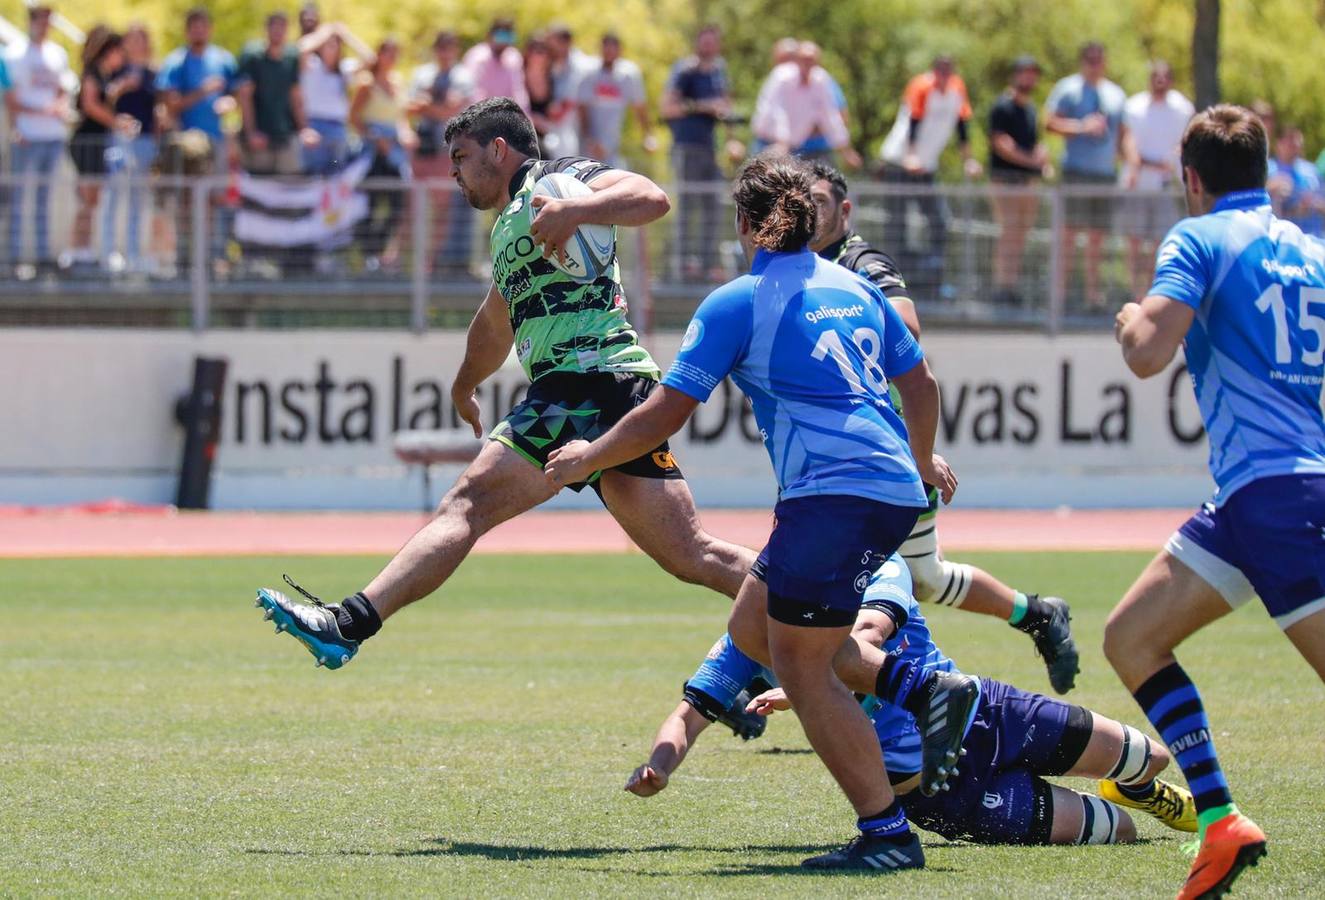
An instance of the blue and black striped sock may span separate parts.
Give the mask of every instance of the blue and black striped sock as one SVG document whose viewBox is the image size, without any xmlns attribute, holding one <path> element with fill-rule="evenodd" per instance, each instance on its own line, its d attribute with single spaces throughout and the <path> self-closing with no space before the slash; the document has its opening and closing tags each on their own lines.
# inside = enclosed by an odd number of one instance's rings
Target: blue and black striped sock
<svg viewBox="0 0 1325 900">
<path fill-rule="evenodd" d="M 1193 794 L 1202 833 L 1208 825 L 1234 810 L 1230 793 L 1215 752 L 1208 719 L 1197 689 L 1180 665 L 1175 662 L 1154 674 L 1133 693 L 1135 698 L 1161 736 L 1182 771 Z"/>
</svg>

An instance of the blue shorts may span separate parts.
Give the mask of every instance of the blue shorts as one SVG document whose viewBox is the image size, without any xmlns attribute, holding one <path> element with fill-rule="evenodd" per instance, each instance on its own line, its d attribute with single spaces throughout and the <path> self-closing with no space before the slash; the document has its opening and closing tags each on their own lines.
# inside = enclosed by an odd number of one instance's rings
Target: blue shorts
<svg viewBox="0 0 1325 900">
<path fill-rule="evenodd" d="M 1167 541 L 1165 550 L 1193 570 L 1219 592 L 1234 609 L 1258 594 L 1269 613 L 1283 630 L 1325 608 L 1325 475 L 1287 475 L 1256 480 L 1235 491 L 1221 507 L 1208 502 Z"/>
<path fill-rule="evenodd" d="M 1064 774 L 1078 761 L 1093 731 L 1093 716 L 1085 709 L 982 677 L 982 700 L 962 746 L 966 753 L 959 765 L 959 775 L 949 780 L 950 789 L 928 799 L 916 791 L 901 800 L 909 818 L 918 825 L 950 839 L 1007 844 L 1048 844 L 1052 826 L 1051 785 L 1040 776 Z"/>
<path fill-rule="evenodd" d="M 773 532 L 750 572 L 768 585 L 768 615 L 784 624 L 813 627 L 837 627 L 853 624 L 874 571 L 900 547 L 924 509 L 920 507 L 903 507 L 853 496 L 825 495 L 783 499 L 776 504 Z"/>
</svg>

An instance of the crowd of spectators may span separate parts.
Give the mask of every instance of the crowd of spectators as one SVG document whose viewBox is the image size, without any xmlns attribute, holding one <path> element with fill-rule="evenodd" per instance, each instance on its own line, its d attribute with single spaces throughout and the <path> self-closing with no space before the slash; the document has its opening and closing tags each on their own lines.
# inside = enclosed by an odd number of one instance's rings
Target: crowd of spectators
<svg viewBox="0 0 1325 900">
<path fill-rule="evenodd" d="M 947 171 L 972 181 L 988 174 L 990 215 L 996 226 L 989 291 L 995 302 L 1019 303 L 1028 236 L 1045 213 L 1036 185 L 1051 178 L 1063 185 L 1063 285 L 1080 266 L 1081 297 L 1088 308 L 1106 308 L 1101 265 L 1107 233 L 1124 234 L 1131 291 L 1144 289 L 1155 245 L 1179 216 L 1177 144 L 1194 105 L 1175 88 L 1171 66 L 1153 61 L 1146 89 L 1131 96 L 1109 78 L 1106 48 L 1095 42 L 1081 47 L 1078 71 L 1056 82 L 1042 107 L 1035 102 L 1041 69 L 1028 55 L 1011 61 L 1008 86 L 978 118 L 955 59 L 942 54 L 905 86 L 893 127 L 868 159 L 853 147 L 847 98 L 813 42 L 786 37 L 773 44 L 771 66 L 746 117 L 737 114 L 718 26 L 702 27 L 689 55 L 672 66 L 656 109 L 648 102 L 643 74 L 616 33 L 603 34 L 595 56 L 581 50 L 570 27 L 554 24 L 522 38 L 511 19 L 493 20 L 485 39 L 466 49 L 456 33 L 442 30 L 431 43 L 431 60 L 407 69 L 400 44 L 390 38 L 371 48 L 341 23 L 322 22 L 316 4 L 305 4 L 293 25 L 283 11 L 268 15 L 263 36 L 234 54 L 212 43 L 212 16 L 203 6 L 186 13 L 185 43 L 157 61 L 151 38 L 140 24 L 119 33 L 99 24 L 88 31 L 77 66 L 50 36 L 52 9 L 31 6 L 28 38 L 5 49 L 0 77 L 9 123 L 8 259 L 31 271 L 53 265 L 49 215 L 52 175 L 66 154 L 81 176 L 70 240 L 59 264 L 150 271 L 164 258 L 185 260 L 189 250 L 170 221 L 189 222 L 194 193 L 149 187 L 136 175 L 248 175 L 287 178 L 331 177 L 369 155 L 369 214 L 354 232 L 367 270 L 398 268 L 411 225 L 403 181 L 424 179 L 429 202 L 428 267 L 463 272 L 471 261 L 477 218 L 448 185 L 450 167 L 443 138 L 447 120 L 470 103 L 492 96 L 510 96 L 531 115 L 546 157 L 584 154 L 618 165 L 658 150 L 654 112 L 670 133 L 670 174 L 678 184 L 672 264 L 675 275 L 689 280 L 725 277 L 722 253 L 725 167 L 751 153 L 772 149 L 836 163 L 882 182 L 882 244 L 924 289 L 942 293 L 951 213 L 936 185 Z M 1314 163 L 1304 158 L 1301 130 L 1274 122 L 1273 109 L 1258 108 L 1273 136 L 1270 191 L 1280 212 L 1314 235 L 1325 229 L 1324 155 Z M 219 190 L 206 199 L 211 220 L 209 258 L 223 269 L 235 197 Z M 984 125 L 988 161 L 973 156 L 973 132 Z M 1043 134 L 1062 138 L 1062 154 L 1052 161 Z M 945 167 L 944 156 L 954 144 L 961 161 Z M 633 120 L 637 144 L 626 147 L 627 121 Z"/>
</svg>

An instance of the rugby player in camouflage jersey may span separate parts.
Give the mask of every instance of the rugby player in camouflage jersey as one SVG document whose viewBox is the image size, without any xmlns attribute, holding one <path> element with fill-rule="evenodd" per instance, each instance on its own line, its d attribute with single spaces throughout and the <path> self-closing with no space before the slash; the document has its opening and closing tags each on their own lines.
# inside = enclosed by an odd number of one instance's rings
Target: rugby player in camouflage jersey
<svg viewBox="0 0 1325 900">
<path fill-rule="evenodd" d="M 616 263 L 592 282 L 576 281 L 551 263 L 582 223 L 642 227 L 669 210 L 668 196 L 649 179 L 582 157 L 540 161 L 534 128 L 519 106 L 507 98 L 492 98 L 473 105 L 450 120 L 446 134 L 455 179 L 467 202 L 478 210 L 501 210 L 491 236 L 494 281 L 470 325 L 465 356 L 451 391 L 457 414 L 481 437 L 480 409 L 474 389 L 499 369 L 513 348 L 532 383 L 525 399 L 490 433 L 488 442 L 440 503 L 435 518 L 422 528 L 364 590 L 330 606 L 295 586 L 312 604 L 263 588 L 258 600 L 280 631 L 287 630 L 329 668 L 339 668 L 399 609 L 435 591 L 454 572 L 482 533 L 546 501 L 557 492 L 542 472 L 549 454 L 571 440 L 596 438 L 658 388 L 659 369 L 632 329 Z M 734 597 L 755 559 L 754 551 L 715 539 L 702 529 L 691 494 L 665 441 L 647 454 L 570 486 L 579 491 L 588 483 L 634 542 L 674 576 Z M 537 179 L 555 171 L 573 176 L 591 188 L 589 196 L 563 199 L 532 195 Z"/>
<path fill-rule="evenodd" d="M 1078 652 L 1071 634 L 1069 608 L 1061 598 L 1022 594 L 981 569 L 943 559 L 938 547 L 936 520 L 939 503 L 938 491 L 928 486 L 929 506 L 900 550 L 913 579 L 916 599 L 998 617 L 1031 636 L 1047 667 L 1052 688 L 1062 694 L 1072 689 L 1078 669 Z M 823 257 L 840 263 L 875 284 L 894 307 L 917 339 L 921 331 L 915 305 L 904 279 L 893 260 L 851 230 L 847 180 L 835 168 L 823 163 L 815 163 L 812 193 L 818 212 L 818 226 L 810 247 Z"/>
</svg>

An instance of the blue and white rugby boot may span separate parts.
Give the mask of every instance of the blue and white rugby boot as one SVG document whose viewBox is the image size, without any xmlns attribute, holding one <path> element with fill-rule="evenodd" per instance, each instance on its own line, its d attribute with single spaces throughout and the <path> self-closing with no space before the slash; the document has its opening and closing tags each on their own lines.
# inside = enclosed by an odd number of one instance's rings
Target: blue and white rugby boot
<svg viewBox="0 0 1325 900">
<path fill-rule="evenodd" d="M 259 588 L 255 605 L 265 610 L 264 620 L 274 621 L 276 633 L 287 632 L 301 642 L 315 658 L 317 666 L 338 669 L 350 661 L 358 652 L 359 642 L 343 637 L 337 621 L 338 605 L 329 605 L 305 590 L 286 575 L 284 580 L 310 602 L 292 599 L 279 591 L 268 588 Z"/>
</svg>

